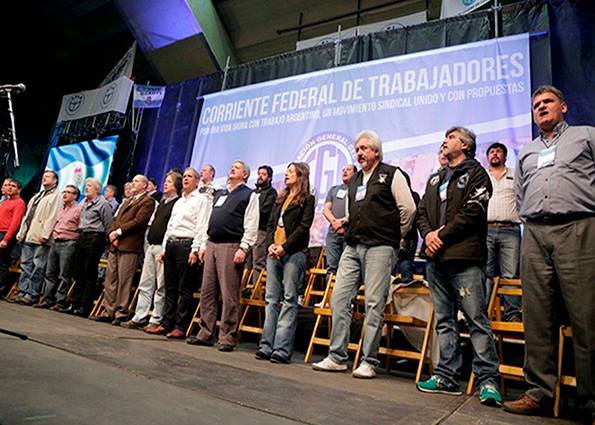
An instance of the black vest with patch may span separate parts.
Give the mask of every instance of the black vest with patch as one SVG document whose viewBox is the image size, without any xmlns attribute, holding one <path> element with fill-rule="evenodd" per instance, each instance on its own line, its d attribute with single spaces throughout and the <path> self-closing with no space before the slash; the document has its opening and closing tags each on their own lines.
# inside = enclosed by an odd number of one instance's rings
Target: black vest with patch
<svg viewBox="0 0 595 425">
<path fill-rule="evenodd" d="M 226 189 L 217 191 L 213 200 L 213 206 L 209 222 L 207 233 L 210 241 L 217 243 L 225 243 L 240 242 L 244 233 L 244 219 L 245 211 L 249 203 L 251 195 L 253 191 L 247 185 L 243 184 L 230 192 Z M 216 206 L 222 196 L 227 196 L 224 202 L 221 206 Z"/>
<path fill-rule="evenodd" d="M 367 183 L 365 198 L 356 202 L 357 188 L 363 184 L 363 171 L 359 171 L 355 177 L 351 179 L 348 185 L 349 209 L 349 226 L 345 236 L 345 241 L 351 246 L 359 243 L 369 246 L 377 246 L 386 245 L 398 247 L 400 242 L 400 214 L 391 189 L 392 181 L 397 168 L 381 162 L 374 170 Z"/>
</svg>

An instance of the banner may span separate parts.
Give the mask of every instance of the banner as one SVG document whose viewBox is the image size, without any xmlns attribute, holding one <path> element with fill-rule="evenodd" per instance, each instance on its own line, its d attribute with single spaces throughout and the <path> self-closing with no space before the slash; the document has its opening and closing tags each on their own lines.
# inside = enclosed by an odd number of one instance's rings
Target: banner
<svg viewBox="0 0 595 425">
<path fill-rule="evenodd" d="M 104 187 L 108 181 L 118 136 L 114 135 L 100 139 L 96 139 L 89 141 L 59 147 L 51 148 L 46 168 L 57 172 L 59 177 L 59 182 L 58 186 L 60 191 L 68 184 L 74 185 L 81 190 L 81 197 L 84 193 L 84 183 L 86 178 L 91 177 L 98 179 Z"/>
<path fill-rule="evenodd" d="M 70 94 L 63 96 L 59 114 L 58 121 L 65 121 L 74 120 L 86 117 L 114 111 L 124 113 L 126 112 L 129 99 L 133 84 L 133 81 L 123 76 L 108 84 L 97 89 Z"/>
<path fill-rule="evenodd" d="M 114 81 L 123 76 L 131 78 L 135 58 L 136 48 L 136 40 L 106 77 L 100 84 L 99 87 L 103 86 L 109 83 Z"/>
<path fill-rule="evenodd" d="M 469 13 L 485 4 L 491 0 L 442 0 L 441 11 L 441 19 L 447 18 L 453 16 Z"/>
<path fill-rule="evenodd" d="M 134 85 L 133 98 L 133 108 L 158 108 L 161 106 L 163 99 L 165 95 L 166 87 L 161 86 Z"/>
<path fill-rule="evenodd" d="M 322 207 L 326 194 L 332 185 L 340 183 L 342 166 L 355 162 L 354 137 L 363 129 L 375 130 L 383 140 L 384 162 L 399 166 L 411 176 L 413 190 L 422 193 L 428 176 L 437 168 L 437 153 L 446 129 L 456 125 L 468 127 L 478 135 L 478 159 L 484 160 L 486 146 L 498 140 L 509 147 L 509 164 L 513 165 L 519 148 L 532 139 L 530 89 L 530 62 L 528 33 L 515 36 L 422 52 L 321 71 L 225 91 L 205 96 L 190 165 L 198 169 L 205 163 L 213 164 L 217 170 L 218 184 L 224 184 L 227 172 L 233 160 L 242 159 L 254 168 L 266 163 L 274 168 L 274 183 L 279 186 L 287 165 L 290 161 L 303 161 L 310 165 L 311 183 L 316 189 L 318 212 Z M 320 243 L 324 238 L 325 222 L 319 213 L 312 231 L 312 243 Z"/>
</svg>

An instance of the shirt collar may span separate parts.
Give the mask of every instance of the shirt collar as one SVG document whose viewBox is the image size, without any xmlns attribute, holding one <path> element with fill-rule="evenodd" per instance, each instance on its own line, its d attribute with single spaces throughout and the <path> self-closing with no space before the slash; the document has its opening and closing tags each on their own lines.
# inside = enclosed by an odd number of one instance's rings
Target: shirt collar
<svg viewBox="0 0 595 425">
<path fill-rule="evenodd" d="M 564 120 L 563 120 L 554 127 L 553 132 L 553 136 L 551 140 L 547 140 L 544 133 L 541 129 L 539 130 L 540 138 L 543 142 L 549 143 L 560 135 L 569 127 L 568 123 Z"/>
</svg>

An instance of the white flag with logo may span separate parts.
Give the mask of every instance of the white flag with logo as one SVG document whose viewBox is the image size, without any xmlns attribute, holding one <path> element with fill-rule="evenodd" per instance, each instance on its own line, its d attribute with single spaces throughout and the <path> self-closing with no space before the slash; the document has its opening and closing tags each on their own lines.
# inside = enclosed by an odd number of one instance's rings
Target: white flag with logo
<svg viewBox="0 0 595 425">
<path fill-rule="evenodd" d="M 480 7 L 491 0 L 442 0 L 441 15 L 441 19 L 464 14 L 468 13 Z"/>
</svg>

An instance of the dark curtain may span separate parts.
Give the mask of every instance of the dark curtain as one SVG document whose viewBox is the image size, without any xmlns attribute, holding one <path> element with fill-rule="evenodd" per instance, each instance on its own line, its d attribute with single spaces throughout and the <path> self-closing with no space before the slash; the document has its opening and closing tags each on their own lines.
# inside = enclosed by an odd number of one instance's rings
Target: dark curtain
<svg viewBox="0 0 595 425">
<path fill-rule="evenodd" d="M 595 40 L 595 2 L 591 0 L 530 0 L 502 7 L 499 23 L 500 37 L 527 32 L 531 33 L 531 61 L 533 86 L 551 82 L 565 92 L 569 105 L 568 121 L 577 124 L 595 124 L 595 109 L 590 106 L 595 89 L 593 73 L 595 66 L 594 44 Z M 338 54 L 332 44 L 276 56 L 229 69 L 225 85 L 227 89 L 355 63 L 494 38 L 494 14 L 488 10 L 467 15 L 358 37 L 342 41 Z M 146 110 L 134 161 L 134 169 L 161 180 L 166 171 L 174 166 L 182 168 L 188 164 L 194 143 L 203 95 L 222 89 L 223 77 L 221 73 L 168 86 L 165 100 L 160 110 Z"/>
</svg>

